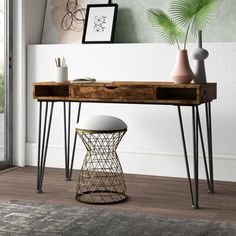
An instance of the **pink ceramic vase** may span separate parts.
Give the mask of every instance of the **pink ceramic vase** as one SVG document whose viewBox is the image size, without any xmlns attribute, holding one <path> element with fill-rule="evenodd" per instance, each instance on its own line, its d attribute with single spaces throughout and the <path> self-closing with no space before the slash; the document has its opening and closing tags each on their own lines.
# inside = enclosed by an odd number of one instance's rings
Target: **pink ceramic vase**
<svg viewBox="0 0 236 236">
<path fill-rule="evenodd" d="M 191 69 L 189 63 L 187 50 L 179 50 L 177 53 L 177 55 L 175 65 L 173 70 L 170 75 L 171 78 L 173 79 L 174 83 L 183 84 L 188 84 L 193 80 L 194 76 L 194 74 Z"/>
</svg>

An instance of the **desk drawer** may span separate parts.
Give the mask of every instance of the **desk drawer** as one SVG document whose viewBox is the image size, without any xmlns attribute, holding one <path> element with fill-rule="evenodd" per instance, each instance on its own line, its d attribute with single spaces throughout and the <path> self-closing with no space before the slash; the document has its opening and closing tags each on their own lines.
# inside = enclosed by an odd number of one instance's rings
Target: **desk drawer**
<svg viewBox="0 0 236 236">
<path fill-rule="evenodd" d="M 130 101 L 139 100 L 139 101 L 146 100 L 153 100 L 155 96 L 154 94 L 154 90 L 153 88 L 143 87 L 126 87 L 106 86 L 74 86 L 70 88 L 70 94 L 72 98 L 90 99 L 96 101 L 107 99 L 112 100 Z"/>
</svg>

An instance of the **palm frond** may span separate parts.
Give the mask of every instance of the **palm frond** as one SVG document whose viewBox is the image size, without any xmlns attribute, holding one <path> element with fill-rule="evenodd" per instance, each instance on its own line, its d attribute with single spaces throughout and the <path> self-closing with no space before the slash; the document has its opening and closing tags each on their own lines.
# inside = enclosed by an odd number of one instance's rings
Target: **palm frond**
<svg viewBox="0 0 236 236">
<path fill-rule="evenodd" d="M 171 15 L 176 22 L 178 24 L 185 27 L 190 27 L 190 29 L 193 35 L 197 35 L 198 30 L 203 30 L 207 24 L 208 24 L 214 13 L 216 8 L 215 7 L 217 3 L 217 0 L 173 0 L 170 6 L 169 10 Z"/>
<path fill-rule="evenodd" d="M 163 11 L 155 8 L 156 9 L 148 9 L 148 18 L 152 25 L 154 29 L 156 29 L 163 41 L 167 42 L 169 44 L 174 44 L 175 42 L 179 45 L 178 41 L 182 39 L 180 38 L 183 38 L 183 33 L 182 31 L 172 19 Z"/>
</svg>

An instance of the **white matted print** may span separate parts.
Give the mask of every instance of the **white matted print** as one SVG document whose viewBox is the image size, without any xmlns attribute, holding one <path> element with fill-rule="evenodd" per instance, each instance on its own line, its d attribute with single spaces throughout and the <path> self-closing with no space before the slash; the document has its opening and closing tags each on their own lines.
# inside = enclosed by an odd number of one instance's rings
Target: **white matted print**
<svg viewBox="0 0 236 236">
<path fill-rule="evenodd" d="M 47 0 L 46 11 L 45 15 L 43 32 L 42 37 L 41 43 L 45 44 L 58 43 L 81 43 L 82 39 L 85 20 L 86 10 L 88 4 L 103 4 L 108 3 L 109 0 Z"/>
<path fill-rule="evenodd" d="M 112 42 L 114 37 L 115 26 L 118 7 L 118 5 L 116 4 L 111 4 L 109 5 L 105 4 L 101 4 L 99 5 L 88 5 L 86 16 L 86 19 L 84 32 L 83 39 L 82 43 L 99 43 Z"/>
</svg>

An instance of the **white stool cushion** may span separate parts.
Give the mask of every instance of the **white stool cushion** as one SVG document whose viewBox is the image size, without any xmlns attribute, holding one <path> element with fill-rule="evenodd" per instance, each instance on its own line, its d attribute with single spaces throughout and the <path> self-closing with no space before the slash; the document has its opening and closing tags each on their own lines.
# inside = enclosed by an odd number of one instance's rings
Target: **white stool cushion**
<svg viewBox="0 0 236 236">
<path fill-rule="evenodd" d="M 125 122 L 120 119 L 116 117 L 104 115 L 96 115 L 98 116 L 93 116 L 89 118 L 85 119 L 84 119 L 78 123 L 77 122 L 76 129 L 82 130 L 93 131 L 110 131 L 123 130 L 127 129 L 127 126 Z"/>
</svg>

